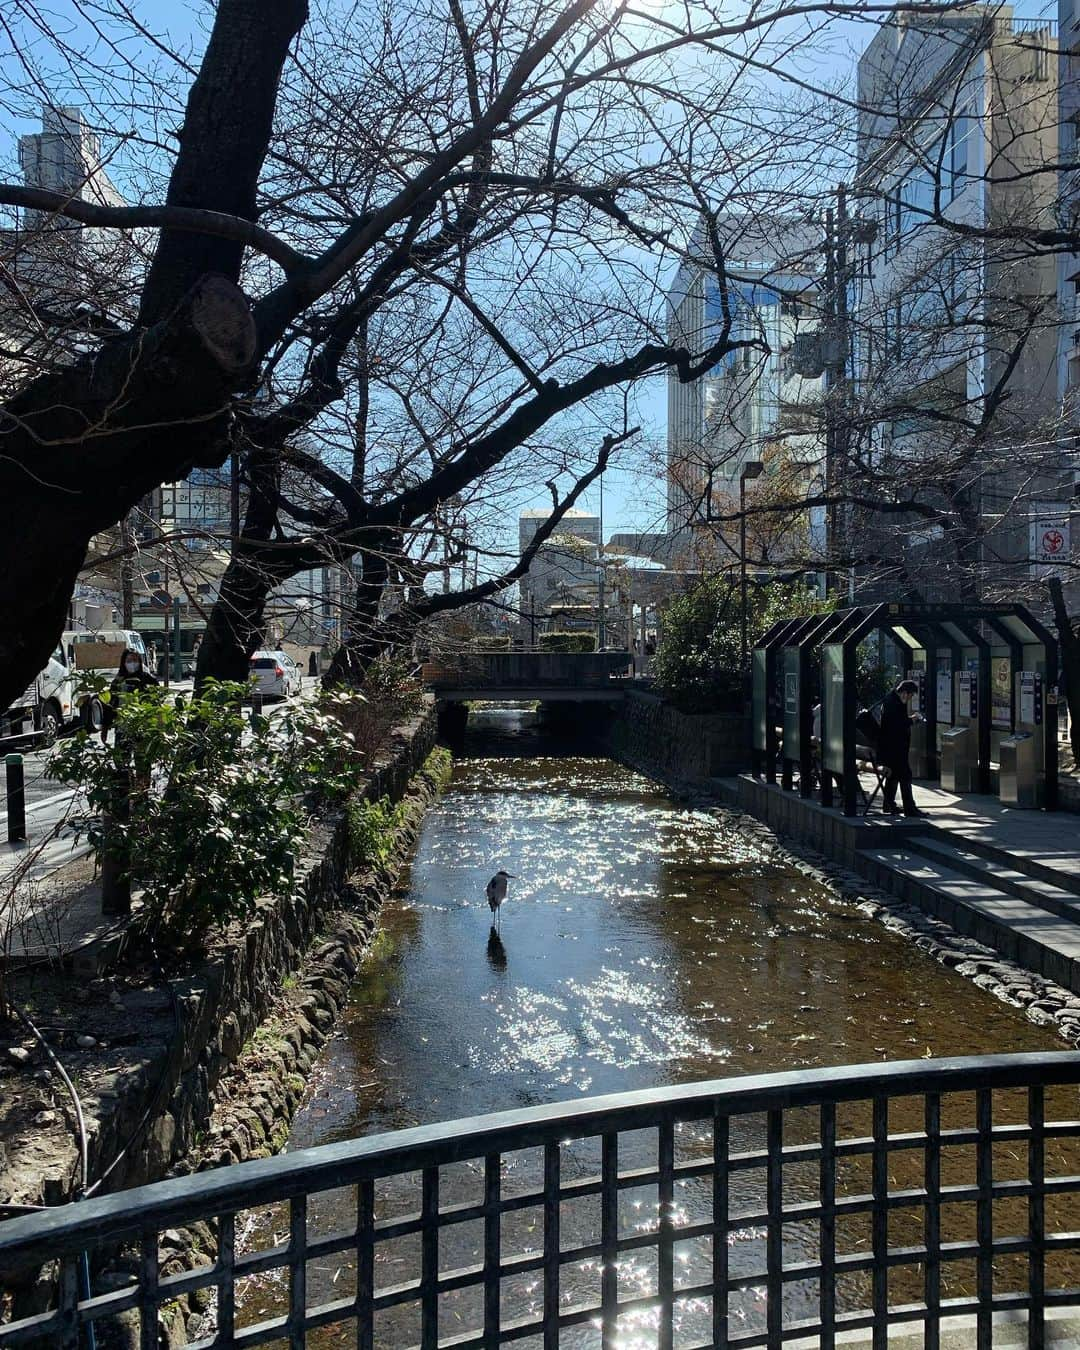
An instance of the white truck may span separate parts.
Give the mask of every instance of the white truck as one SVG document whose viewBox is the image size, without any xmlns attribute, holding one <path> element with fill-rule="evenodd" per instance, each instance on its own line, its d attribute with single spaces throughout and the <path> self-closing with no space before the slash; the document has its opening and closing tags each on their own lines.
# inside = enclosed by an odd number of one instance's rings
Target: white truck
<svg viewBox="0 0 1080 1350">
<path fill-rule="evenodd" d="M 130 648 L 146 656 L 142 637 L 135 631 L 110 629 L 96 632 L 66 631 L 44 668 L 16 703 L 0 716 L 0 741 L 31 741 L 51 745 L 64 730 L 77 723 L 91 729 L 100 729 L 103 714 L 100 700 L 78 687 L 86 673 L 115 675 L 124 650 Z"/>
<path fill-rule="evenodd" d="M 69 666 L 64 644 L 60 644 L 51 655 L 47 664 L 19 699 L 0 716 L 0 740 L 32 740 L 51 745 L 64 727 L 79 716 L 75 703 L 76 676 Z"/>
</svg>

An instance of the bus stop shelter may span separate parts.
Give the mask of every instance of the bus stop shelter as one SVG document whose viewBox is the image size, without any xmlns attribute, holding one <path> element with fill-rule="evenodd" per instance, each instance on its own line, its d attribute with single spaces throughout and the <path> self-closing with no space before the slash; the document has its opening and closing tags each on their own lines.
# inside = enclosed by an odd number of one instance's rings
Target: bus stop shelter
<svg viewBox="0 0 1080 1350">
<path fill-rule="evenodd" d="M 1058 680 L 1058 648 L 1055 636 L 1022 605 L 888 602 L 777 622 L 754 644 L 752 669 L 753 773 L 775 784 L 779 767 L 783 787 L 791 789 L 793 770 L 798 767 L 800 796 L 811 797 L 814 779 L 814 707 L 820 704 L 820 759 L 823 805 L 832 805 L 833 780 L 841 783 L 844 815 L 857 815 L 858 716 L 857 653 L 860 643 L 877 632 L 889 635 L 920 684 L 921 739 L 926 775 L 939 776 L 939 731 L 969 730 L 976 748 L 969 790 L 987 793 L 991 790 L 992 724 L 1038 739 L 1043 787 L 1043 803 L 1048 810 L 1057 808 L 1057 705 L 1051 693 Z M 993 660 L 1009 661 L 1005 693 L 992 689 Z"/>
</svg>

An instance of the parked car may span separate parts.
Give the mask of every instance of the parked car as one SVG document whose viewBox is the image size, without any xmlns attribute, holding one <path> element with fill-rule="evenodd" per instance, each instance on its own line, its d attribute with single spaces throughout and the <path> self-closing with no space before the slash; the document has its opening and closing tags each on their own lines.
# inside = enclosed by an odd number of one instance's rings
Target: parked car
<svg viewBox="0 0 1080 1350">
<path fill-rule="evenodd" d="M 266 698 L 287 698 L 300 692 L 302 687 L 302 672 L 293 660 L 282 650 L 262 650 L 254 653 L 250 660 L 250 671 L 256 689 Z"/>
</svg>

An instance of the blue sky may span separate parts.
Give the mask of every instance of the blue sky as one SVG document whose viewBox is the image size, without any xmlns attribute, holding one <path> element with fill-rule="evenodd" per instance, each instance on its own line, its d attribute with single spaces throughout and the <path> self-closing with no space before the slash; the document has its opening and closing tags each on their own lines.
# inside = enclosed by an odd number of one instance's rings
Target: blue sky
<svg viewBox="0 0 1080 1350">
<path fill-rule="evenodd" d="M 624 448 L 604 479 L 604 531 L 663 528 L 664 484 L 659 468 L 666 431 L 666 377 L 658 376 L 637 387 L 633 419 L 644 427 L 640 443 Z M 133 0 L 132 9 L 151 31 L 167 39 L 170 46 L 191 55 L 196 65 L 212 9 L 209 0 Z M 873 29 L 869 23 L 848 22 L 831 30 L 832 35 L 814 79 L 845 80 L 851 78 L 858 53 L 871 37 Z M 5 177 L 16 178 L 15 147 L 18 134 L 36 129 L 33 120 L 15 119 L 9 106 L 0 125 L 0 164 Z M 508 500 L 504 519 L 509 527 L 521 509 L 548 505 L 548 496 L 542 488 L 533 496 L 523 493 L 519 500 Z M 74 103 L 83 102 L 74 80 L 61 74 L 50 90 L 50 96 Z M 3 46 L 8 36 L 0 29 L 0 72 L 18 70 L 18 54 Z M 1034 2 L 1015 5 L 1016 14 L 1032 17 L 1047 13 L 1047 7 Z M 600 505 L 600 492 L 595 486 L 578 505 L 597 513 Z M 62 0 L 53 12 L 71 15 L 77 0 Z M 68 30 L 69 39 L 76 46 L 80 30 L 77 25 Z"/>
</svg>

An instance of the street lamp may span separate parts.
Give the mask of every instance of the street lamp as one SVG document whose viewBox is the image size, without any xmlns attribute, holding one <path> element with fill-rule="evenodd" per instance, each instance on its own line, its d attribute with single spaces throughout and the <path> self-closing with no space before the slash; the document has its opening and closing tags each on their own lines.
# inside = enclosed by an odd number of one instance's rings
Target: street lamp
<svg viewBox="0 0 1080 1350">
<path fill-rule="evenodd" d="M 748 653 L 748 616 L 747 612 L 748 590 L 747 583 L 745 490 L 747 481 L 758 478 L 763 473 L 764 467 L 762 461 L 748 460 L 743 463 L 739 479 L 740 527 L 740 580 L 741 602 L 741 669 L 745 673 Z"/>
</svg>

